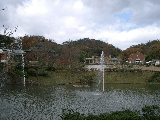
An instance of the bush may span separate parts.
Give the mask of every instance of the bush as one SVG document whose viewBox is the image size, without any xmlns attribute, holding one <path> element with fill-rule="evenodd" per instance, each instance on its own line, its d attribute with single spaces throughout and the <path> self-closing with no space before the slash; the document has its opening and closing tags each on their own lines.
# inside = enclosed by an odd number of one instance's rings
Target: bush
<svg viewBox="0 0 160 120">
<path fill-rule="evenodd" d="M 140 69 L 130 69 L 130 72 L 137 73 L 135 72 L 140 73 L 143 71 Z"/>
<path fill-rule="evenodd" d="M 145 108 L 142 108 L 143 115 L 144 119 L 151 120 L 159 120 L 160 118 L 160 116 L 156 113 L 160 113 L 160 109 L 157 105 L 154 105 L 150 106 L 145 106 Z"/>
<path fill-rule="evenodd" d="M 121 111 L 114 112 L 110 114 L 108 113 L 97 115 L 91 115 L 93 114 L 86 116 L 83 115 L 85 114 L 80 114 L 79 112 L 75 112 L 72 110 L 63 110 L 62 114 L 63 112 L 62 116 L 59 116 L 64 120 L 141 120 L 140 115 L 139 117 L 138 112 L 133 112 L 129 110 Z"/>
<path fill-rule="evenodd" d="M 133 68 L 133 64 L 129 64 L 128 67 L 129 68 Z"/>
<path fill-rule="evenodd" d="M 160 72 L 157 71 L 155 72 L 154 73 L 148 81 L 149 82 L 160 82 Z"/>
<path fill-rule="evenodd" d="M 128 70 L 124 68 L 121 69 L 119 69 L 119 72 L 126 72 Z"/>
<path fill-rule="evenodd" d="M 159 116 L 160 111 L 159 107 L 155 105 L 151 105 L 153 106 L 147 106 L 144 108 L 142 108 L 142 110 L 143 114 L 141 116 L 139 111 L 132 111 L 130 110 L 118 111 L 110 113 L 106 113 L 98 115 L 93 115 L 91 114 L 87 116 L 84 116 L 84 114 L 80 114 L 79 112 L 74 112 L 73 110 L 63 109 L 62 111 L 62 115 L 60 115 L 61 119 L 66 120 L 160 120 L 160 114 Z"/>
<path fill-rule="evenodd" d="M 15 70 L 22 70 L 22 63 L 18 62 L 17 64 L 16 62 Z"/>
<path fill-rule="evenodd" d="M 27 70 L 33 67 L 28 66 L 24 66 L 24 70 L 27 71 L 29 71 Z"/>
<path fill-rule="evenodd" d="M 5 64 L 1 62 L 0 63 L 0 66 L 2 69 Z"/>
<path fill-rule="evenodd" d="M 81 113 L 75 112 L 72 110 L 70 110 L 62 109 L 62 113 L 61 117 L 60 115 L 61 119 L 66 120 L 84 120 L 84 115 L 79 114 Z"/>
<path fill-rule="evenodd" d="M 55 71 L 55 68 L 52 66 L 47 66 L 49 67 L 45 70 L 50 71 Z"/>
<path fill-rule="evenodd" d="M 22 71 L 20 70 L 16 70 L 15 73 L 17 75 L 20 77 L 24 76 L 23 75 Z"/>
<path fill-rule="evenodd" d="M 24 75 L 25 73 L 25 78 L 28 78 L 28 74 L 25 70 Z"/>
<path fill-rule="evenodd" d="M 38 71 L 38 75 L 42 76 L 46 76 L 44 77 L 48 76 L 48 73 L 43 70 L 45 69 L 39 69 Z"/>
<path fill-rule="evenodd" d="M 94 78 L 96 75 L 94 74 L 90 75 L 85 75 L 80 78 L 80 83 L 89 83 L 93 82 Z"/>
<path fill-rule="evenodd" d="M 33 68 L 29 68 L 31 69 L 28 69 L 27 73 L 30 75 L 35 76 L 37 76 L 37 73 L 35 69 Z"/>
</svg>

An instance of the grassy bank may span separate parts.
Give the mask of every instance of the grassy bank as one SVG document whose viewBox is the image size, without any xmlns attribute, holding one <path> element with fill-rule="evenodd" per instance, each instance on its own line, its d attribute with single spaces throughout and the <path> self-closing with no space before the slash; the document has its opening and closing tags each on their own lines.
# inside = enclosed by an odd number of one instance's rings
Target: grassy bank
<svg viewBox="0 0 160 120">
<path fill-rule="evenodd" d="M 144 83 L 148 83 L 149 79 L 153 76 L 154 73 L 149 71 L 145 71 L 137 72 L 139 71 L 135 72 L 137 71 L 133 72 L 105 72 L 104 78 L 104 82 L 107 83 L 121 83 L 128 84 L 126 83 L 136 84 L 141 83 L 139 84 Z"/>
<path fill-rule="evenodd" d="M 80 71 L 74 72 L 72 75 L 71 72 L 68 70 L 57 70 L 55 71 L 46 71 L 48 72 L 48 76 L 47 77 L 41 76 L 29 76 L 28 80 L 29 79 L 32 79 L 30 80 L 35 81 L 42 84 L 49 85 L 54 84 L 58 84 L 73 83 L 80 82 L 84 79 L 86 79 L 86 77 L 91 76 L 93 76 L 93 82 L 94 80 L 97 72 L 91 71 L 86 72 L 84 71 Z"/>
<path fill-rule="evenodd" d="M 75 83 L 77 82 L 80 83 L 96 82 L 97 77 L 96 77 L 98 72 L 96 71 L 90 71 L 86 72 L 84 71 L 80 71 L 74 72 L 72 75 L 71 72 L 68 70 L 58 70 L 54 71 L 46 71 L 48 74 L 48 76 L 30 76 L 27 78 L 33 81 L 38 83 L 47 85 L 58 84 Z M 117 72 L 105 72 L 104 75 L 104 81 L 105 83 L 122 84 L 151 84 L 149 83 L 159 84 L 160 82 L 160 72 L 148 71 L 144 71 L 138 70 L 140 71 L 135 70 L 134 71 L 128 72 L 129 71 L 123 72 L 121 71 Z M 101 81 L 102 83 L 102 79 L 101 77 Z"/>
</svg>

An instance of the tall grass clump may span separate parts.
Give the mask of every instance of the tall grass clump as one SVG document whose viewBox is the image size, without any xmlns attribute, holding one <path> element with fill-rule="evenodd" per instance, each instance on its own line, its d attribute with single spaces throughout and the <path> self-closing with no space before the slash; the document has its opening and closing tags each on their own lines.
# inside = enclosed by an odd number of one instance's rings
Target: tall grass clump
<svg viewBox="0 0 160 120">
<path fill-rule="evenodd" d="M 91 114 L 87 116 L 83 115 L 85 114 L 80 114 L 79 112 L 75 112 L 72 110 L 63 109 L 62 111 L 62 115 L 60 116 L 62 120 L 160 120 L 160 109 L 157 105 L 154 105 L 150 106 L 146 106 L 143 108 L 142 109 L 142 113 L 143 113 L 141 116 L 140 111 L 132 111 L 130 110 L 118 111 L 110 113 L 106 113 L 98 115 L 95 115 Z"/>
</svg>

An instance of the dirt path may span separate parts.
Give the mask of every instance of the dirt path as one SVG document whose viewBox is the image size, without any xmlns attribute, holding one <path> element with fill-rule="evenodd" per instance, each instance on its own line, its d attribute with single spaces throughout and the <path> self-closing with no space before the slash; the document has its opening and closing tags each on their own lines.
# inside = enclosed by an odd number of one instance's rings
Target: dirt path
<svg viewBox="0 0 160 120">
<path fill-rule="evenodd" d="M 160 71 L 160 67 L 150 66 L 151 67 L 139 66 L 135 66 L 131 69 L 136 69 L 147 70 Z"/>
</svg>

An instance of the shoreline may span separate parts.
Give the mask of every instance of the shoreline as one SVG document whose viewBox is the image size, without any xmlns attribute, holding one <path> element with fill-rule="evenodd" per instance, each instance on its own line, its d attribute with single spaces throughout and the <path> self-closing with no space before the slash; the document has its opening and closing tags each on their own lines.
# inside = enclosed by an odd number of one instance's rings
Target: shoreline
<svg viewBox="0 0 160 120">
<path fill-rule="evenodd" d="M 74 82 L 60 83 L 54 83 L 50 84 L 46 83 L 41 84 L 43 83 L 34 82 L 32 83 L 26 83 L 25 85 L 34 85 L 38 86 L 36 85 L 40 86 L 38 85 L 42 86 L 46 86 L 57 85 L 61 86 L 62 84 L 63 86 L 66 85 L 70 84 L 71 85 L 83 85 L 96 84 L 96 82 L 90 83 L 86 83 Z M 160 85 L 160 83 L 154 83 L 148 82 L 144 83 L 140 82 L 142 83 L 138 82 L 140 83 L 131 83 L 127 82 L 129 83 L 121 82 L 122 83 L 118 82 L 113 82 L 115 83 L 112 82 L 108 83 L 103 83 L 106 84 L 142 84 L 146 85 L 144 84 L 149 85 L 155 84 L 156 85 Z M 6 84 L 9 85 L 22 85 L 24 84 L 13 83 L 15 84 Z"/>
</svg>

